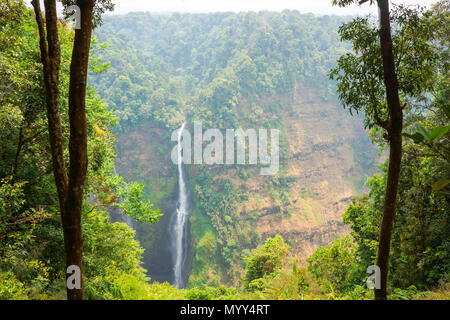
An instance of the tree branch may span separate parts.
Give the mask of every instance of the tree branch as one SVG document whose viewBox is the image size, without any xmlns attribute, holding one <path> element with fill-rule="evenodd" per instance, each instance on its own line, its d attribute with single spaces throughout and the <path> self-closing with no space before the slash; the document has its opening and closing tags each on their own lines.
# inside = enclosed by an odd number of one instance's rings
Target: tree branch
<svg viewBox="0 0 450 320">
<path fill-rule="evenodd" d="M 41 55 L 41 59 L 44 66 L 44 70 L 47 69 L 48 63 L 48 53 L 44 28 L 44 23 L 42 17 L 42 13 L 40 8 L 40 4 L 39 0 L 33 0 L 31 3 L 34 9 L 35 14 L 35 18 L 37 23 L 39 35 L 39 40 Z"/>
<path fill-rule="evenodd" d="M 388 121 L 384 120 L 382 120 L 380 116 L 377 108 L 374 108 L 374 117 L 377 124 L 381 127 L 387 131 L 388 131 L 388 127 L 389 125 Z"/>
<path fill-rule="evenodd" d="M 35 13 L 35 18 L 38 26 L 40 42 L 41 58 L 43 66 L 47 114 L 48 126 L 55 180 L 59 198 L 61 214 L 64 215 L 64 205 L 66 197 L 68 182 L 63 153 L 63 142 L 61 124 L 58 104 L 59 84 L 60 53 L 60 49 L 58 37 L 57 22 L 56 0 L 44 0 L 47 37 L 47 42 L 39 0 L 33 0 L 32 3 Z"/>
</svg>

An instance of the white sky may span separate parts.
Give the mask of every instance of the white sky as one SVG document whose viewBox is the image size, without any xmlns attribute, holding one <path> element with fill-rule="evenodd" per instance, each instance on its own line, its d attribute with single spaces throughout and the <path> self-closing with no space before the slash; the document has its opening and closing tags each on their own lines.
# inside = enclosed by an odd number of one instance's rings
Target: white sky
<svg viewBox="0 0 450 320">
<path fill-rule="evenodd" d="M 189 12 L 203 12 L 232 11 L 236 12 L 243 11 L 258 11 L 262 10 L 279 11 L 286 9 L 298 9 L 301 13 L 330 14 L 354 14 L 358 13 L 363 14 L 377 12 L 375 5 L 370 6 L 368 2 L 360 7 L 356 4 L 349 7 L 343 8 L 336 7 L 331 5 L 332 0 L 158 0 L 116 0 L 115 14 L 120 14 L 135 11 L 168 12 L 166 11 Z M 394 0 L 393 2 L 397 4 L 401 3 L 429 5 L 438 1 L 436 0 Z"/>
<path fill-rule="evenodd" d="M 377 13 L 376 5 L 370 6 L 368 2 L 359 7 L 357 4 L 344 8 L 331 5 L 332 0 L 113 0 L 116 4 L 115 11 L 111 14 L 124 14 L 130 12 L 140 11 L 161 12 L 206 12 L 229 11 L 237 12 L 242 11 L 258 11 L 262 10 L 279 11 L 286 9 L 296 9 L 303 13 L 326 14 L 339 14 L 337 15 Z M 394 0 L 393 3 L 400 4 L 420 4 L 423 6 L 428 6 L 433 3 L 437 2 L 437 0 Z M 32 0 L 26 0 L 28 4 Z"/>
</svg>

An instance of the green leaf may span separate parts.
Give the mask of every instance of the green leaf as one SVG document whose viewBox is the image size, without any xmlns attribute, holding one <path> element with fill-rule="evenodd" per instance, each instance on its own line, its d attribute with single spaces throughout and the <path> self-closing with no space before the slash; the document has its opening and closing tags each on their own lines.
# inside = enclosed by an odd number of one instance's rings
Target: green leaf
<svg viewBox="0 0 450 320">
<path fill-rule="evenodd" d="M 430 140 L 433 141 L 437 141 L 441 139 L 449 130 L 450 129 L 450 125 L 446 126 L 442 126 L 434 128 L 432 130 L 430 134 Z"/>
<path fill-rule="evenodd" d="M 450 179 L 446 178 L 444 178 L 439 180 L 433 184 L 432 189 L 434 191 L 438 191 L 444 188 L 450 183 Z"/>
<path fill-rule="evenodd" d="M 404 136 L 411 139 L 417 144 L 421 143 L 424 139 L 423 135 L 417 132 L 416 132 L 413 134 L 403 133 L 403 137 Z"/>
<path fill-rule="evenodd" d="M 427 142 L 430 142 L 430 135 L 428 131 L 422 126 L 421 125 L 417 125 L 417 132 L 422 135 Z"/>
</svg>

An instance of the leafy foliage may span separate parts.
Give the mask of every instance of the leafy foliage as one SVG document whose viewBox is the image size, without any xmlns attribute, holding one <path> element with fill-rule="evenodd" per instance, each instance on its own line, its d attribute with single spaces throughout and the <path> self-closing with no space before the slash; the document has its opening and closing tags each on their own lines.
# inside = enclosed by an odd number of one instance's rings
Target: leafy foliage
<svg viewBox="0 0 450 320">
<path fill-rule="evenodd" d="M 142 121 L 153 120 L 172 130 L 178 127 L 183 118 L 203 121 L 204 127 L 227 128 L 239 120 L 238 102 L 248 99 L 253 108 L 257 108 L 257 99 L 274 94 L 292 95 L 296 85 L 319 87 L 325 98 L 330 98 L 332 87 L 326 76 L 327 70 L 333 66 L 339 52 L 344 50 L 344 46 L 337 41 L 336 28 L 343 19 L 336 17 L 316 17 L 286 10 L 280 13 L 267 12 L 234 14 L 230 13 L 216 13 L 207 15 L 189 14 L 154 15 L 145 13 L 133 13 L 117 17 L 105 17 L 103 26 L 95 32 L 100 42 L 108 42 L 110 46 L 98 54 L 112 66 L 109 73 L 92 76 L 91 83 L 120 117 L 120 128 L 125 129 Z M 270 115 L 257 116 L 258 124 Z"/>
<path fill-rule="evenodd" d="M 384 82 L 383 66 L 380 53 L 380 45 L 378 39 L 378 28 L 369 17 L 364 18 L 356 18 L 350 22 L 342 25 L 339 29 L 339 35 L 343 41 L 351 41 L 353 52 L 348 53 L 339 58 L 337 67 L 330 72 L 330 78 L 338 82 L 338 94 L 343 106 L 353 112 L 364 112 L 365 118 L 365 126 L 369 128 L 376 126 L 385 128 L 388 124 L 388 112 Z M 398 75 L 399 92 L 407 107 L 409 99 L 421 97 L 426 91 L 430 92 L 435 88 L 436 82 L 435 75 L 437 71 L 439 57 L 431 41 L 435 35 L 432 31 L 431 12 L 420 9 L 413 9 L 401 6 L 395 6 L 391 13 L 391 18 L 393 26 L 392 39 L 396 71 Z"/>
<path fill-rule="evenodd" d="M 257 248 L 252 251 L 252 256 L 245 259 L 247 265 L 245 271 L 244 284 L 247 289 L 251 291 L 257 289 L 263 289 L 263 278 L 274 274 L 274 273 L 282 269 L 284 259 L 287 257 L 290 246 L 284 242 L 283 238 L 279 235 L 277 235 L 273 238 L 267 239 L 264 245 Z"/>
<path fill-rule="evenodd" d="M 331 288 L 340 292 L 345 292 L 355 283 L 354 275 L 351 274 L 356 265 L 355 245 L 350 237 L 347 236 L 336 240 L 329 246 L 325 246 L 318 249 L 313 255 L 308 258 L 309 267 L 308 268 L 317 281 L 323 286 Z"/>
<path fill-rule="evenodd" d="M 190 289 L 179 290 L 166 283 L 150 283 L 141 264 L 143 250 L 131 229 L 123 223 L 110 223 L 107 210 L 113 207 L 139 221 L 156 223 L 161 213 L 145 200 L 144 185 L 127 181 L 114 173 L 115 137 L 111 130 L 119 122 L 119 129 L 125 130 L 140 121 L 149 119 L 168 129 L 177 126 L 182 119 L 203 119 L 206 125 L 219 127 L 248 122 L 254 125 L 276 125 L 280 102 L 275 101 L 267 113 L 257 103 L 266 96 L 280 94 L 291 95 L 295 86 L 309 84 L 320 87 L 326 98 L 332 89 L 325 76 L 326 70 L 334 66 L 334 59 L 348 47 L 337 42 L 336 29 L 342 18 L 301 15 L 293 10 L 279 13 L 258 13 L 156 16 L 142 13 L 106 19 L 98 38 L 111 42 L 110 49 L 93 39 L 94 54 L 90 61 L 92 85 L 105 97 L 110 109 L 91 87 L 87 92 L 89 168 L 83 209 L 84 265 L 87 298 L 95 299 L 370 299 L 372 294 L 365 288 L 366 268 L 374 263 L 386 180 L 386 164 L 368 180 L 369 194 L 353 199 L 342 219 L 351 227 L 351 234 L 317 250 L 309 259 L 307 268 L 300 265 L 281 236 L 270 238 L 250 253 L 242 247 L 256 247 L 260 237 L 248 221 L 242 222 L 237 206 L 249 196 L 226 179 L 213 178 L 204 170 L 191 182 L 198 205 L 193 218 L 198 226 L 193 265 L 197 270 Z M 64 299 L 65 282 L 63 237 L 51 167 L 36 27 L 31 12 L 18 0 L 0 2 L 0 263 L 0 299 Z M 449 299 L 449 252 L 448 141 L 449 116 L 448 63 L 448 2 L 442 1 L 430 12 L 400 7 L 394 9 L 394 44 L 402 97 L 407 112 L 403 167 L 401 172 L 397 213 L 392 243 L 390 297 L 394 299 Z M 341 58 L 332 76 L 342 84 L 337 88 L 347 108 L 365 113 L 367 126 L 377 130 L 377 122 L 387 118 L 375 26 L 370 19 L 359 18 L 339 29 L 342 37 L 353 42 L 354 51 Z M 62 51 L 60 109 L 66 112 L 69 65 L 73 32 L 59 24 Z M 289 196 L 282 190 L 289 182 L 281 175 L 271 181 L 273 200 L 284 200 Z M 239 289 L 220 286 L 221 272 L 243 286 Z M 245 120 L 236 105 L 245 99 L 253 113 Z M 97 14 L 112 8 L 111 1 L 98 1 Z M 62 118 L 65 145 L 68 138 L 68 118 Z M 137 34 L 129 25 L 131 20 L 141 21 Z M 249 178 L 250 172 L 240 168 L 237 173 L 244 180 Z M 334 3 L 346 5 L 357 1 L 345 0 Z M 119 30 L 110 22 L 117 18 Z M 110 64 L 102 63 L 101 53 Z M 66 7 L 74 1 L 62 1 Z M 227 268 L 220 270 L 223 261 Z"/>
<path fill-rule="evenodd" d="M 2 2 L 0 44 L 2 53 L 0 57 L 0 142 L 1 146 L 0 183 L 0 276 L 3 280 L 0 286 L 1 295 L 6 298 L 41 299 L 62 298 L 65 290 L 64 251 L 57 197 L 53 178 L 45 109 L 45 105 L 36 26 L 32 11 L 24 6 L 23 0 Z M 147 282 L 144 271 L 140 266 L 142 250 L 134 239 L 134 233 L 124 224 L 111 224 L 105 212 L 95 209 L 99 206 L 107 207 L 113 202 L 104 200 L 113 198 L 113 190 L 121 195 L 122 205 L 118 205 L 120 209 L 136 218 L 155 223 L 159 215 L 150 202 L 142 202 L 142 185 L 133 183 L 126 184 L 122 178 L 114 175 L 114 146 L 115 138 L 111 131 L 117 120 L 92 88 L 88 88 L 86 98 L 89 166 L 85 190 L 83 229 L 85 233 L 85 268 L 90 298 L 130 298 L 134 287 L 145 286 Z M 67 103 L 69 64 L 72 50 L 73 32 L 60 23 L 59 28 L 61 46 L 60 103 L 64 143 L 67 147 L 68 135 Z M 100 61 L 92 61 L 91 66 L 101 71 Z"/>
</svg>

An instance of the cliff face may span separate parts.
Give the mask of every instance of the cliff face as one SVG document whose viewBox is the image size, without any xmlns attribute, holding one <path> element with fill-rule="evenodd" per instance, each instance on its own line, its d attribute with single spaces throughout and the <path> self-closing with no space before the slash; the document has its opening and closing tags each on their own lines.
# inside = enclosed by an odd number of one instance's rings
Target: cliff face
<svg viewBox="0 0 450 320">
<path fill-rule="evenodd" d="M 175 211 L 176 201 L 175 187 L 176 183 L 176 172 L 170 161 L 170 138 L 165 131 L 154 124 L 148 123 L 137 127 L 131 131 L 119 135 L 116 147 L 117 156 L 116 161 L 116 170 L 128 180 L 146 183 L 145 191 L 146 197 L 152 201 L 161 211 L 164 215 L 157 224 L 141 224 L 135 221 L 133 225 L 136 231 L 136 236 L 145 250 L 143 256 L 144 266 L 152 280 L 161 282 L 172 281 L 173 272 L 170 267 L 172 263 L 170 248 L 169 223 L 171 213 Z"/>
<path fill-rule="evenodd" d="M 342 222 L 342 214 L 353 196 L 357 194 L 366 176 L 374 170 L 377 158 L 375 149 L 371 144 L 358 118 L 352 117 L 335 102 L 325 102 L 313 88 L 297 88 L 293 99 L 275 98 L 284 102 L 280 113 L 287 140 L 287 149 L 280 161 L 282 165 L 279 174 L 285 177 L 286 185 L 274 185 L 268 177 L 254 175 L 246 181 L 238 181 L 231 169 L 228 175 L 236 185 L 246 184 L 249 200 L 239 204 L 242 219 L 252 219 L 252 225 L 260 235 L 260 242 L 279 233 L 291 246 L 293 251 L 303 261 L 320 246 L 329 244 L 333 240 L 346 234 L 349 230 Z M 265 104 L 271 103 L 269 98 Z"/>
<path fill-rule="evenodd" d="M 260 109 L 265 110 L 276 101 L 281 107 L 278 116 L 281 120 L 282 149 L 280 159 L 280 170 L 276 176 L 261 176 L 256 168 L 248 168 L 249 175 L 242 179 L 236 167 L 223 168 L 207 167 L 200 170 L 194 165 L 190 166 L 190 178 L 194 179 L 201 171 L 206 171 L 211 175 L 213 183 L 226 179 L 232 181 L 234 188 L 247 195 L 244 200 L 240 200 L 237 205 L 239 221 L 235 227 L 246 224 L 259 233 L 259 243 L 279 233 L 288 242 L 299 259 L 303 261 L 318 248 L 345 234 L 350 230 L 343 225 L 341 216 L 352 197 L 358 193 L 366 176 L 373 172 L 376 164 L 376 153 L 357 117 L 352 117 L 334 101 L 326 102 L 311 88 L 298 88 L 292 97 L 274 96 L 259 100 Z M 127 133 L 121 134 L 118 143 L 118 154 L 117 163 L 120 174 L 147 184 L 147 196 L 160 207 L 165 215 L 158 224 L 151 226 L 137 226 L 138 237 L 145 248 L 145 266 L 154 280 L 171 280 L 167 266 L 171 265 L 168 241 L 168 219 L 173 212 L 176 199 L 176 169 L 170 159 L 170 152 L 175 143 L 170 141 L 170 132 L 151 123 L 147 123 Z M 250 111 L 244 98 L 237 107 L 242 128 L 250 128 L 252 123 L 246 118 Z M 199 240 L 194 232 L 192 241 L 194 257 Z M 198 223 L 198 219 L 192 219 L 192 228 Z M 250 249 L 255 246 L 247 244 L 240 247 Z M 226 282 L 224 275 L 221 282 Z"/>
</svg>

